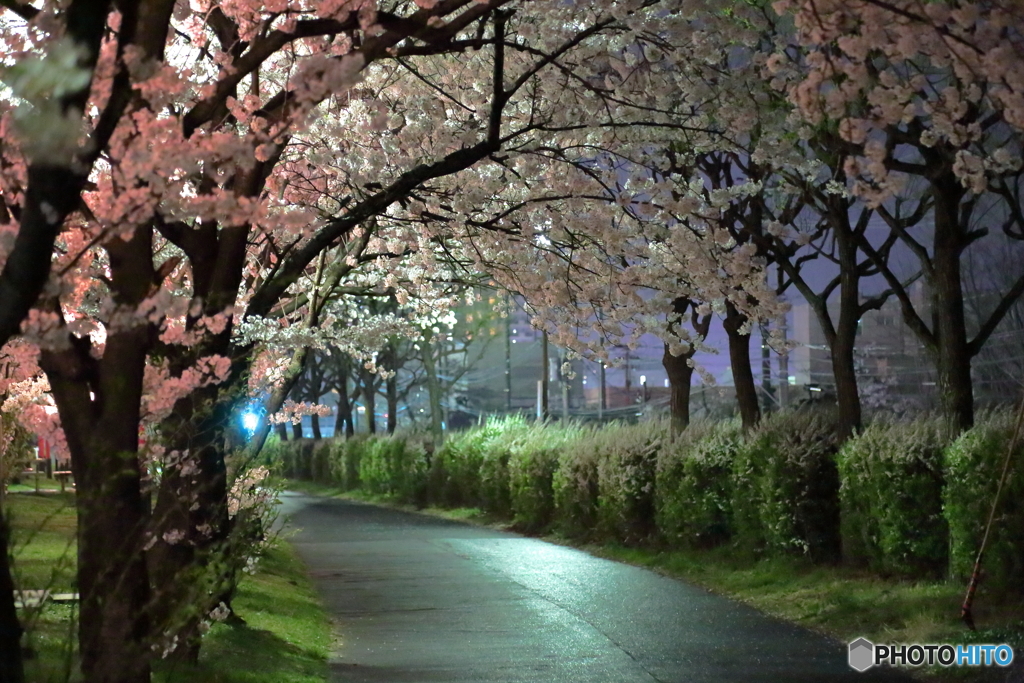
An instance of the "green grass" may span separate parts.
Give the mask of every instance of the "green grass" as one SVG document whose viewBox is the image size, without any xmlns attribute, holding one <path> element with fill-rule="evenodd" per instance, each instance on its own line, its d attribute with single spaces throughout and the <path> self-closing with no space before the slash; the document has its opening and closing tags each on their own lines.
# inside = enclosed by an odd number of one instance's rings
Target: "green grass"
<svg viewBox="0 0 1024 683">
<path fill-rule="evenodd" d="M 289 544 L 279 540 L 260 561 L 255 574 L 243 577 L 233 606 L 244 622 L 214 624 L 204 639 L 198 667 L 175 666 L 162 662 L 155 663 L 155 683 L 322 683 L 327 677 L 327 661 L 332 641 L 330 623 L 319 603 L 300 561 Z M 73 493 L 59 494 L 14 493 L 7 498 L 14 535 L 15 577 L 20 588 L 48 588 L 57 592 L 74 591 L 75 518 Z M 70 647 L 74 642 L 74 605 L 47 603 L 43 610 L 23 610 L 20 615 L 29 632 L 26 642 L 36 655 L 26 662 L 26 679 L 35 682 L 66 681 L 75 667 Z"/>
<path fill-rule="evenodd" d="M 326 680 L 328 658 L 332 642 L 330 625 L 299 560 L 290 545 L 279 541 L 260 561 L 256 574 L 243 580 L 234 603 L 236 611 L 246 624 L 215 624 L 204 640 L 198 667 L 160 666 L 155 681 L 165 683 L 319 683 Z"/>
<path fill-rule="evenodd" d="M 58 592 L 67 592 L 73 590 L 76 522 L 73 493 L 50 492 L 37 495 L 30 492 L 12 493 L 7 496 L 8 511 L 13 532 L 13 553 L 15 560 L 15 582 L 18 587 L 24 589 L 48 589 Z"/>
<path fill-rule="evenodd" d="M 1024 651 L 1024 597 L 993 594 L 981 583 L 974 609 L 978 632 L 969 632 L 958 617 L 966 585 L 942 581 L 905 581 L 881 577 L 843 566 L 820 566 L 796 559 L 760 559 L 738 557 L 730 547 L 701 551 L 670 551 L 597 543 L 581 545 L 560 536 L 545 536 L 545 540 L 581 548 L 597 556 L 641 566 L 700 585 L 716 593 L 744 602 L 766 613 L 825 634 L 845 643 L 863 635 L 874 642 L 909 643 L 993 643 L 1010 642 L 1018 654 Z M 1001 681 L 1006 671 L 994 668 L 984 672 L 968 667 L 915 671 L 915 675 L 923 680 L 955 683 L 965 681 Z M 288 488 L 317 495 L 334 496 L 410 509 L 408 505 L 395 505 L 387 498 L 309 482 L 288 481 Z M 508 528 L 508 520 L 496 519 L 475 508 L 444 509 L 426 508 L 419 512 L 493 527 Z"/>
</svg>

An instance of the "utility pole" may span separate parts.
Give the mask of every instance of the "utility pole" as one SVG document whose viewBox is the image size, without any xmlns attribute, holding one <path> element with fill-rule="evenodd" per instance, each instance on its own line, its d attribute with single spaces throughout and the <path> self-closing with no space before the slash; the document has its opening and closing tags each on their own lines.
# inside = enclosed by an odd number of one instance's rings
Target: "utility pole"
<svg viewBox="0 0 1024 683">
<path fill-rule="evenodd" d="M 505 350 L 505 377 L 506 409 L 509 414 L 512 410 L 512 390 L 511 357 L 511 333 L 512 315 L 514 304 L 512 296 L 506 293 L 506 306 L 507 310 L 506 321 Z"/>
<path fill-rule="evenodd" d="M 563 363 L 559 363 L 559 375 L 561 382 L 562 415 L 562 420 L 567 421 L 569 417 L 569 384 L 568 379 L 564 373 L 560 370 L 565 360 L 563 358 Z"/>
<path fill-rule="evenodd" d="M 542 371 L 540 395 L 540 409 L 539 414 L 542 420 L 546 420 L 549 416 L 549 379 L 550 375 L 549 360 L 549 351 L 548 334 L 546 330 L 542 330 Z"/>
<path fill-rule="evenodd" d="M 788 350 L 785 345 L 787 340 L 788 326 L 788 312 L 782 319 L 781 327 L 782 349 L 778 355 L 779 375 L 779 383 L 778 398 L 780 409 L 785 409 L 789 404 L 788 395 L 789 391 L 788 356 Z M 777 267 L 778 290 L 781 291 L 783 284 L 783 270 Z"/>
<path fill-rule="evenodd" d="M 766 413 L 770 411 L 772 406 L 771 395 L 771 350 L 768 344 L 768 324 L 762 322 L 760 326 L 762 365 L 762 413 Z"/>
<path fill-rule="evenodd" d="M 625 391 L 628 403 L 632 401 L 631 388 L 632 385 L 631 380 L 630 355 L 630 349 L 626 346 L 625 359 Z"/>
</svg>

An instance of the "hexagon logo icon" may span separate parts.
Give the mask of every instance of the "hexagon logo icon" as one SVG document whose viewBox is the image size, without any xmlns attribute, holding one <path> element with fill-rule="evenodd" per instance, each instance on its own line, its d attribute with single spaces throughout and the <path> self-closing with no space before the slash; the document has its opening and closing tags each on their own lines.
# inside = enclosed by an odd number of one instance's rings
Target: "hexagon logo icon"
<svg viewBox="0 0 1024 683">
<path fill-rule="evenodd" d="M 866 639 L 862 637 L 849 643 L 849 652 L 848 659 L 850 667 L 859 672 L 863 672 L 870 668 L 874 665 L 874 644 Z"/>
</svg>

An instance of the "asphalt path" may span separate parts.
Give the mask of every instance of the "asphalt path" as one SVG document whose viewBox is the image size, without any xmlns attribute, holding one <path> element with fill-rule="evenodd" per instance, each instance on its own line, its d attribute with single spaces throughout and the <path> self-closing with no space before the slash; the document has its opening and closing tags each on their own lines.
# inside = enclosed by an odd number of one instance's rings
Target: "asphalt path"
<svg viewBox="0 0 1024 683">
<path fill-rule="evenodd" d="M 364 504 L 287 493 L 283 511 L 296 531 L 292 539 L 336 624 L 339 642 L 331 662 L 332 680 L 341 683 L 585 682 L 590 683 L 807 683 L 909 681 L 885 668 L 858 674 L 848 667 L 845 645 L 763 615 L 750 608 L 654 572 L 590 556 L 584 552 L 513 534 Z"/>
</svg>

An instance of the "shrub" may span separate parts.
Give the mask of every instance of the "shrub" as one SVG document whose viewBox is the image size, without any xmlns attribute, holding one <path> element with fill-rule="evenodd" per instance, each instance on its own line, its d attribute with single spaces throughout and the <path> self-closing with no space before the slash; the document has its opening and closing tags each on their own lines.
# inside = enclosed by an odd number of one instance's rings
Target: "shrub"
<svg viewBox="0 0 1024 683">
<path fill-rule="evenodd" d="M 405 502 L 422 505 L 425 501 L 427 461 L 427 453 L 421 439 L 410 439 L 400 436 L 388 436 L 384 437 L 372 437 L 353 445 L 362 451 L 359 457 L 359 477 L 362 488 L 371 493 L 394 496 Z"/>
<path fill-rule="evenodd" d="M 512 515 L 511 485 L 509 467 L 512 451 L 518 439 L 528 431 L 529 427 L 522 416 L 512 416 L 504 418 L 490 419 L 482 429 L 480 466 L 479 487 L 479 504 L 487 512 L 500 517 L 508 517 Z"/>
<path fill-rule="evenodd" d="M 835 411 L 826 409 L 806 409 L 798 411 L 772 414 L 763 419 L 760 425 L 739 444 L 734 461 L 732 503 L 735 537 L 740 548 L 773 554 L 806 553 L 813 561 L 828 562 L 839 559 L 839 479 L 834 457 L 837 447 Z"/>
<path fill-rule="evenodd" d="M 360 488 L 370 493 L 379 494 L 390 493 L 390 470 L 387 460 L 388 444 L 384 443 L 385 439 L 374 436 L 370 436 L 360 444 L 362 453 L 360 458 L 359 473 Z"/>
<path fill-rule="evenodd" d="M 338 439 L 335 444 L 333 473 L 334 481 L 347 490 L 353 490 L 361 487 L 360 471 L 362 458 L 368 446 L 366 436 L 353 436 L 342 439 Z"/>
<path fill-rule="evenodd" d="M 696 422 L 661 448 L 658 459 L 655 492 L 656 521 L 661 535 L 670 545 L 703 548 L 713 547 L 729 539 L 732 533 L 731 493 L 733 460 L 741 437 L 740 424 L 736 421 Z"/>
<path fill-rule="evenodd" d="M 258 460 L 255 464 L 264 466 L 274 473 L 283 476 L 289 476 L 285 469 L 285 452 L 287 448 L 287 442 L 282 442 L 275 434 L 271 433 L 266 440 L 258 455 Z"/>
<path fill-rule="evenodd" d="M 946 487 L 943 499 L 943 508 L 950 532 L 950 573 L 956 579 L 966 579 L 972 571 L 1012 435 L 1015 417 L 1006 412 L 982 414 L 974 427 L 963 434 L 946 450 Z M 1013 455 L 1010 473 L 1002 493 L 984 561 L 987 581 L 1002 587 L 1021 589 L 1021 577 L 1024 573 L 1024 472 L 1021 467 L 1021 459 L 1024 455 L 1024 444 L 1019 444 Z"/>
<path fill-rule="evenodd" d="M 650 539 L 656 532 L 654 499 L 655 477 L 658 449 L 668 435 L 668 422 L 653 422 L 630 425 L 620 424 L 607 427 L 595 433 L 594 448 L 597 454 L 598 504 L 598 524 L 602 533 L 625 543 L 639 543 Z"/>
<path fill-rule="evenodd" d="M 912 422 L 876 421 L 842 447 L 837 457 L 840 478 L 841 526 L 843 558 L 853 563 L 866 565 L 877 571 L 912 576 L 940 576 L 945 572 L 948 556 L 948 527 L 942 514 L 943 466 L 943 449 L 948 443 L 944 422 L 937 418 L 927 418 Z"/>
<path fill-rule="evenodd" d="M 578 438 L 566 444 L 559 454 L 552 480 L 555 525 L 562 533 L 573 538 L 587 539 L 593 536 L 597 528 L 598 492 L 598 459 L 594 444 L 598 436 L 595 429 L 584 429 Z"/>
<path fill-rule="evenodd" d="M 429 496 L 431 501 L 443 507 L 475 507 L 479 505 L 480 497 L 480 480 L 482 456 L 484 443 L 492 437 L 493 425 L 489 423 L 483 427 L 449 434 L 445 442 L 435 454 L 431 464 L 429 476 Z"/>
<path fill-rule="evenodd" d="M 313 446 L 311 441 L 306 439 L 281 442 L 275 438 L 276 445 L 267 457 L 275 457 L 279 459 L 279 465 L 282 475 L 288 478 L 303 479 L 308 480 L 312 478 L 312 464 Z"/>
<path fill-rule="evenodd" d="M 324 439 L 311 441 L 310 450 L 310 473 L 313 481 L 324 483 L 330 483 L 332 480 L 330 459 L 332 450 L 330 441 Z"/>
<path fill-rule="evenodd" d="M 577 425 L 555 425 L 544 423 L 516 430 L 505 437 L 508 441 L 509 455 L 508 469 L 511 507 L 515 524 L 526 532 L 538 532 L 548 528 L 554 519 L 554 503 L 553 476 L 558 464 L 559 453 L 580 436 L 581 428 Z"/>
<path fill-rule="evenodd" d="M 391 468 L 392 485 L 392 493 L 397 496 L 404 502 L 423 507 L 426 503 L 428 460 L 428 445 L 430 441 L 426 437 L 400 436 L 392 436 L 389 440 L 401 447 L 393 446 L 389 463 Z"/>
</svg>

